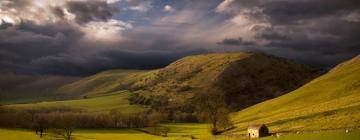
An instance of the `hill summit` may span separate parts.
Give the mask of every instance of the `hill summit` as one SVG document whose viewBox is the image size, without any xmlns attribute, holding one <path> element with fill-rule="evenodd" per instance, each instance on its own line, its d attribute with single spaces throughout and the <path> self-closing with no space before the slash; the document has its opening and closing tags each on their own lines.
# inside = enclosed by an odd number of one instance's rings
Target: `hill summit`
<svg viewBox="0 0 360 140">
<path fill-rule="evenodd" d="M 293 90 L 315 77 L 316 75 L 312 69 L 302 65 L 293 63 L 284 59 L 262 54 L 241 52 L 237 53 L 223 53 L 199 55 L 185 57 L 161 69 L 146 71 L 116 70 L 103 72 L 95 75 L 64 86 L 59 89 L 58 93 L 70 96 L 89 96 L 121 90 L 129 90 L 135 93 L 131 100 L 134 103 L 152 105 L 156 104 L 157 106 L 174 108 L 189 105 L 189 100 L 201 91 L 215 85 L 224 91 L 226 102 L 234 108 L 239 109 L 255 104 L 268 99 L 276 97 Z"/>
</svg>

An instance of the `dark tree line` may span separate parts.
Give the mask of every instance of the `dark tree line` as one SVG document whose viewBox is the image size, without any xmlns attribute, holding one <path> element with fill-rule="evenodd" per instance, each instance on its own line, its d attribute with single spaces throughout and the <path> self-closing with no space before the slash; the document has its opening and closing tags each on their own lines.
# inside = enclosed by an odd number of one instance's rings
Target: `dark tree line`
<svg viewBox="0 0 360 140">
<path fill-rule="evenodd" d="M 96 113 L 82 112 L 78 110 L 73 110 L 69 108 L 58 108 L 54 109 L 31 109 L 19 111 L 12 110 L 8 110 L 0 111 L 0 127 L 9 128 L 22 128 L 31 129 L 42 138 L 45 131 L 50 131 L 48 132 L 54 133 L 63 137 L 67 140 L 70 140 L 75 129 L 85 129 L 108 128 L 136 128 L 156 126 L 161 123 L 167 120 L 167 114 L 160 113 L 155 111 L 151 111 L 147 112 L 130 114 L 123 114 L 116 110 L 113 110 L 109 112 Z"/>
<path fill-rule="evenodd" d="M 176 123 L 185 123 L 208 122 L 212 125 L 211 132 L 214 134 L 218 134 L 232 128 L 232 126 L 228 118 L 230 110 L 225 101 L 223 92 L 216 88 L 211 88 L 198 93 L 191 101 L 195 107 L 189 111 L 166 109 L 168 110 L 151 110 L 146 112 L 129 114 L 124 114 L 117 110 L 112 110 L 108 112 L 102 112 L 96 113 L 84 112 L 80 109 L 65 107 L 45 108 L 29 109 L 18 111 L 5 109 L 0 106 L 0 127 L 11 128 L 25 128 L 34 130 L 39 137 L 43 137 L 43 133 L 48 130 L 63 137 L 67 140 L 71 139 L 72 134 L 75 129 L 86 129 L 109 128 L 132 128 L 153 127 L 157 129 L 158 124 L 163 123 L 175 122 Z"/>
</svg>

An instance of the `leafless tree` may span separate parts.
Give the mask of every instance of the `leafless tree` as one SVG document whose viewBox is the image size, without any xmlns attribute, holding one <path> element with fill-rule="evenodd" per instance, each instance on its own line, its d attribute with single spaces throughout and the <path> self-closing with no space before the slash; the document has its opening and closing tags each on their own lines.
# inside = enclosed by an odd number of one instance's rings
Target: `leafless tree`
<svg viewBox="0 0 360 140">
<path fill-rule="evenodd" d="M 75 131 L 77 118 L 76 114 L 70 113 L 61 113 L 60 115 L 59 113 L 55 120 L 56 121 L 55 124 L 56 124 L 55 126 L 57 129 L 56 133 L 62 136 L 67 140 L 71 140 L 74 129 Z"/>
<path fill-rule="evenodd" d="M 231 126 L 231 124 L 228 118 L 229 110 L 229 109 L 225 102 L 223 91 L 217 88 L 210 88 L 212 89 L 207 89 L 196 95 L 195 100 L 194 100 L 197 105 L 199 112 L 203 112 L 207 115 L 212 126 L 212 128 L 211 132 L 214 134 L 218 134 L 220 131 L 225 129 Z"/>
<path fill-rule="evenodd" d="M 48 121 L 45 115 L 41 114 L 38 114 L 33 123 L 33 126 L 32 126 L 36 133 L 37 134 L 39 133 L 40 138 L 44 137 L 43 136 L 44 131 L 48 128 Z"/>
</svg>

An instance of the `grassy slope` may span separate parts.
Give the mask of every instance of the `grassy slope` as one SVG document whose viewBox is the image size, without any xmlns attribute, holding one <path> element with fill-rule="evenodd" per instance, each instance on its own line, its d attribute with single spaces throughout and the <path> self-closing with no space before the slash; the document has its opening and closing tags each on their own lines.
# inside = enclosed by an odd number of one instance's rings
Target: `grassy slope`
<svg viewBox="0 0 360 140">
<path fill-rule="evenodd" d="M 125 90 L 129 88 L 131 84 L 132 84 L 140 78 L 145 76 L 147 73 L 146 71 L 134 70 L 109 70 L 80 80 L 67 85 L 63 86 L 57 90 L 57 93 L 61 95 L 72 96 L 93 96 L 101 94 L 104 94 L 120 90 Z"/>
<path fill-rule="evenodd" d="M 292 92 L 282 96 L 253 106 L 232 115 L 234 123 L 238 128 L 231 132 L 240 132 L 246 129 L 249 124 L 260 123 L 264 123 L 270 125 L 270 131 L 305 130 L 327 129 L 360 126 L 360 56 L 356 56 L 358 57 L 339 65 L 326 74 L 314 80 L 300 88 Z"/>
<path fill-rule="evenodd" d="M 360 130 L 356 130 L 349 133 L 347 133 L 344 131 L 333 131 L 317 133 L 296 134 L 286 135 L 279 138 L 275 137 L 269 137 L 261 138 L 261 140 L 353 140 L 360 139 Z"/>
<path fill-rule="evenodd" d="M 159 96 L 164 96 L 172 100 L 172 104 L 178 104 L 182 105 L 188 99 L 193 97 L 195 93 L 199 91 L 199 89 L 209 87 L 214 81 L 221 73 L 231 63 L 251 56 L 251 53 L 227 53 L 223 54 L 213 54 L 203 55 L 189 56 L 181 59 L 162 69 L 156 70 L 139 81 L 134 84 L 135 89 L 142 89 L 142 96 L 150 99 Z M 182 89 L 187 87 L 186 91 Z"/>
<path fill-rule="evenodd" d="M 43 108 L 52 107 L 59 107 L 66 106 L 74 108 L 80 108 L 85 110 L 86 111 L 94 112 L 107 111 L 114 109 L 117 109 L 124 113 L 130 113 L 143 111 L 145 108 L 139 105 L 129 105 L 128 98 L 131 93 L 126 91 L 120 91 L 122 92 L 118 92 L 107 95 L 96 97 L 85 99 L 72 100 L 60 101 L 53 101 L 36 103 L 26 104 L 20 104 L 6 105 L 5 107 L 16 109 L 36 108 L 40 108 L 45 107 Z"/>
<path fill-rule="evenodd" d="M 59 88 L 58 93 L 68 95 L 93 95 L 111 92 L 121 89 L 141 89 L 150 90 L 153 92 L 162 93 L 167 90 L 173 91 L 180 87 L 173 88 L 176 86 L 180 86 L 177 81 L 187 80 L 182 84 L 190 84 L 195 87 L 202 86 L 207 83 L 201 82 L 205 80 L 209 80 L 209 74 L 213 76 L 219 75 L 219 72 L 229 63 L 242 58 L 248 57 L 251 54 L 245 53 L 230 53 L 228 54 L 224 54 L 202 55 L 186 57 L 177 61 L 162 69 L 149 71 L 123 70 L 116 70 L 106 71 L 72 83 Z"/>
<path fill-rule="evenodd" d="M 191 140 L 187 137 L 181 137 L 181 135 L 194 135 L 201 140 L 230 140 L 230 138 L 221 138 L 223 137 L 215 138 L 210 136 L 205 132 L 207 129 L 205 125 L 187 124 L 172 124 L 168 125 L 170 129 L 169 137 L 161 137 L 147 134 L 137 131 L 129 129 L 109 130 L 76 130 L 74 133 L 74 138 L 77 140 L 87 140 L 91 139 L 96 140 L 126 139 L 137 140 Z M 360 131 L 356 130 L 349 133 L 345 133 L 344 131 L 336 131 L 326 132 L 307 134 L 295 134 L 283 136 L 279 138 L 273 137 L 269 137 L 261 138 L 261 140 L 274 140 L 272 139 L 281 140 L 341 140 L 354 140 L 360 138 Z M 18 129 L 0 129 L 0 135 L 2 139 L 11 140 L 22 140 L 25 138 L 28 140 L 41 140 L 34 132 L 26 130 Z M 45 134 L 43 139 L 54 139 L 53 135 Z M 236 139 L 239 140 L 239 138 Z"/>
</svg>

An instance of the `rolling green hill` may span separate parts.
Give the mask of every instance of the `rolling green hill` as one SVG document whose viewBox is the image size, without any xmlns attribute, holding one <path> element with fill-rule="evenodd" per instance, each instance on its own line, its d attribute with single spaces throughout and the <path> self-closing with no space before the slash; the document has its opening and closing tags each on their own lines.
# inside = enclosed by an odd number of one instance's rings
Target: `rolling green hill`
<svg viewBox="0 0 360 140">
<path fill-rule="evenodd" d="M 9 109 L 21 110 L 26 109 L 46 108 L 59 107 L 68 107 L 72 108 L 81 109 L 85 111 L 94 112 L 111 111 L 109 110 L 115 109 L 120 111 L 123 113 L 133 113 L 140 112 L 146 110 L 146 107 L 145 107 L 138 105 L 130 105 L 128 99 L 131 93 L 127 91 L 122 91 L 118 92 L 85 99 L 70 100 L 60 101 L 51 101 L 35 103 L 25 104 L 14 104 L 2 106 Z"/>
<path fill-rule="evenodd" d="M 72 97 L 81 96 L 94 96 L 108 93 L 121 90 L 125 90 L 129 89 L 132 84 L 147 74 L 147 71 L 135 70 L 112 70 L 108 71 L 105 71 L 89 77 L 80 80 L 66 85 L 61 87 L 56 91 L 58 95 L 68 96 Z"/>
<path fill-rule="evenodd" d="M 145 104 L 157 104 L 166 107 L 174 107 L 183 106 L 189 103 L 189 99 L 193 98 L 197 92 L 210 87 L 216 85 L 225 91 L 227 103 L 235 108 L 243 108 L 268 99 L 276 97 L 293 90 L 315 77 L 316 75 L 313 70 L 305 66 L 293 63 L 287 60 L 261 54 L 239 52 L 241 53 L 224 53 L 188 56 L 177 61 L 162 69 L 147 71 L 119 70 L 106 71 L 64 86 L 58 89 L 57 93 L 61 95 L 80 98 L 84 96 L 92 96 L 122 90 L 129 90 L 136 93 L 132 99 L 132 103 Z"/>
<path fill-rule="evenodd" d="M 233 120 L 237 128 L 230 133 L 241 133 L 248 125 L 258 123 L 264 123 L 270 126 L 270 131 L 274 132 L 283 131 L 317 130 L 320 129 L 330 129 L 352 127 L 360 127 L 360 55 L 350 60 L 341 64 L 340 64 L 327 73 L 294 91 L 277 98 L 266 101 L 245 109 L 232 115 Z"/>
</svg>

